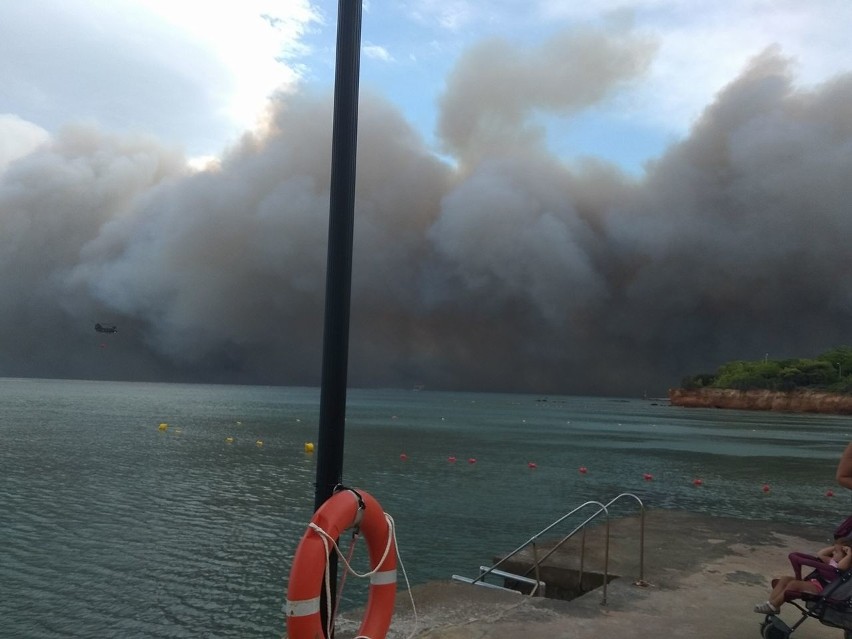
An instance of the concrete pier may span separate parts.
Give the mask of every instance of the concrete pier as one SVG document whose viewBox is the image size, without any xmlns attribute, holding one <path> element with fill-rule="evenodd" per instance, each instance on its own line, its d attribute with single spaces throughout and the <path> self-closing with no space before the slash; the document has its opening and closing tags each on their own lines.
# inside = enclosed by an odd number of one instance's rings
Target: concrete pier
<svg viewBox="0 0 852 639">
<path fill-rule="evenodd" d="M 639 517 L 622 518 L 611 523 L 610 572 L 618 577 L 609 582 L 605 604 L 599 587 L 569 601 L 522 595 L 450 581 L 429 583 L 413 588 L 412 594 L 417 611 L 416 620 L 407 591 L 399 590 L 395 616 L 387 639 L 637 639 L 682 638 L 759 639 L 762 616 L 751 611 L 755 603 L 766 601 L 772 576 L 793 574 L 786 555 L 793 551 L 814 552 L 831 543 L 831 530 L 806 529 L 780 524 L 729 519 L 675 511 L 654 510 L 645 513 L 644 583 L 639 583 Z M 588 531 L 584 569 L 598 573 L 603 565 L 603 527 Z M 825 626 L 810 618 L 792 636 L 804 639 L 842 639 L 843 631 Z M 361 611 L 351 611 L 338 620 L 336 639 L 352 639 L 360 622 Z M 572 567 L 577 560 L 577 548 L 572 538 L 563 554 L 555 554 L 549 564 Z M 780 616 L 791 625 L 802 614 L 790 605 L 785 605 Z M 472 565 L 470 576 L 475 576 L 477 567 Z"/>
</svg>

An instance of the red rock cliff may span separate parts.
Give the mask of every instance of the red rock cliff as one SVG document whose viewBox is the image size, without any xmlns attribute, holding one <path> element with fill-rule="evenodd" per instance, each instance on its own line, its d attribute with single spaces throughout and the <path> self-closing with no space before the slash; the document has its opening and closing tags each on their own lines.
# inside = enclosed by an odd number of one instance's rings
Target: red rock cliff
<svg viewBox="0 0 852 639">
<path fill-rule="evenodd" d="M 852 414 L 852 396 L 802 390 L 787 392 L 780 392 L 761 390 L 706 389 L 688 390 L 678 388 L 669 390 L 670 403 L 675 406 L 794 412 L 836 414 Z"/>
</svg>

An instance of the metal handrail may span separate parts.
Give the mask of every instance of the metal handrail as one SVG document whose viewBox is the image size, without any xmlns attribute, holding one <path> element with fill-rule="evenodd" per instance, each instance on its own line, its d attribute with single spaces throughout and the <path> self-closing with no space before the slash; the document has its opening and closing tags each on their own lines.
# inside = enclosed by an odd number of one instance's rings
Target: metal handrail
<svg viewBox="0 0 852 639">
<path fill-rule="evenodd" d="M 644 581 L 644 520 L 645 510 L 643 502 L 635 495 L 631 493 L 621 493 L 610 501 L 603 507 L 580 524 L 565 537 L 561 540 L 542 557 L 540 558 L 539 563 L 544 561 L 560 547 L 593 520 L 602 512 L 606 512 L 607 516 L 607 523 L 609 514 L 607 508 L 620 499 L 624 497 L 631 497 L 637 501 L 640 507 L 640 573 L 639 577 L 640 581 Z M 598 503 L 596 502 L 585 502 L 588 503 Z M 609 538 L 607 532 L 607 542 Z"/>
<path fill-rule="evenodd" d="M 597 501 L 587 501 L 561 517 L 534 535 L 529 539 L 470 582 L 474 584 L 480 583 L 485 584 L 482 580 L 503 563 L 520 552 L 531 544 L 535 547 L 535 541 L 569 517 L 588 506 L 597 505 L 599 509 L 577 526 L 557 543 L 541 558 L 534 556 L 533 565 L 522 576 L 528 576 L 530 572 L 535 571 L 537 576 L 541 564 L 579 531 L 584 531 L 581 552 L 581 558 L 585 553 L 585 527 L 602 513 L 606 516 L 603 595 L 602 605 L 606 605 L 610 536 L 610 528 L 609 507 L 620 499 L 628 497 L 636 500 L 640 507 L 640 550 L 639 583 L 644 583 L 644 536 L 645 508 L 643 503 L 639 497 L 631 493 L 621 493 L 605 504 Z M 580 578 L 582 582 L 582 563 L 581 562 Z"/>
<path fill-rule="evenodd" d="M 605 512 L 606 508 L 602 503 L 595 501 L 588 501 L 558 519 L 537 533 L 532 537 L 505 556 L 478 577 L 473 580 L 474 584 L 481 580 L 493 570 L 528 546 L 541 536 L 556 526 L 569 517 L 588 505 L 598 504 Z M 598 514 L 602 511 L 600 510 L 595 514 Z"/>
</svg>

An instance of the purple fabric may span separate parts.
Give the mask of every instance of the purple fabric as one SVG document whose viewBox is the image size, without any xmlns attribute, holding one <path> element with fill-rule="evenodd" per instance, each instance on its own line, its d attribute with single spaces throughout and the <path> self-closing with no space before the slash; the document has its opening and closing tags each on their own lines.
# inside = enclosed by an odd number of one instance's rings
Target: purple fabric
<svg viewBox="0 0 852 639">
<path fill-rule="evenodd" d="M 802 567 L 806 566 L 814 569 L 815 575 L 825 583 L 829 583 L 838 577 L 839 571 L 835 568 L 825 563 L 815 556 L 798 552 L 793 552 L 788 555 L 790 562 L 793 567 L 795 576 L 797 580 L 802 580 Z"/>
<path fill-rule="evenodd" d="M 848 517 L 835 529 L 834 534 L 835 539 L 839 539 L 848 537 L 852 535 L 852 516 Z"/>
</svg>

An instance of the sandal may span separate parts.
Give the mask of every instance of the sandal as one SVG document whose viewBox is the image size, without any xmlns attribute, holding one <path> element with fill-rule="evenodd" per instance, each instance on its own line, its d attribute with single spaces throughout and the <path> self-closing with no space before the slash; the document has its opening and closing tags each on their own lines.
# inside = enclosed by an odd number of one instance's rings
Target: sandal
<svg viewBox="0 0 852 639">
<path fill-rule="evenodd" d="M 777 608 L 768 601 L 758 604 L 754 606 L 754 612 L 767 615 L 776 614 L 779 612 L 779 609 Z"/>
</svg>

